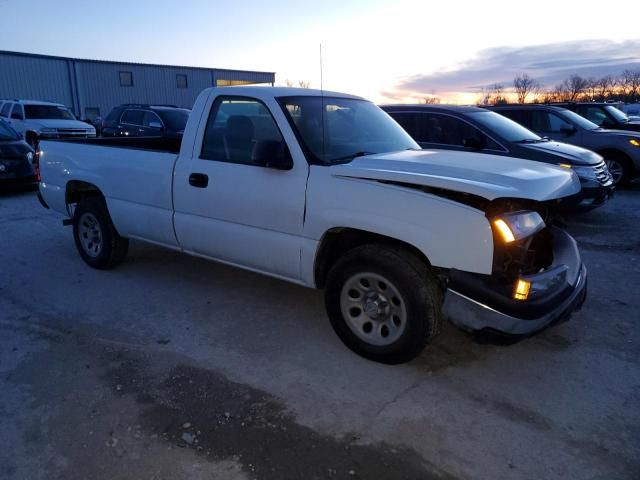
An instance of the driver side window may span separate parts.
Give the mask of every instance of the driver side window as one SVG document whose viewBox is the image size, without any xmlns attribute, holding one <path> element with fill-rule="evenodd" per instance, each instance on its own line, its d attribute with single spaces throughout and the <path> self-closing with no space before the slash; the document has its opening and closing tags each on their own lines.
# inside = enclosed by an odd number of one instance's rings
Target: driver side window
<svg viewBox="0 0 640 480">
<path fill-rule="evenodd" d="M 480 145 L 484 145 L 482 149 L 501 149 L 496 143 L 477 128 L 465 121 L 451 116 L 431 113 L 421 113 L 418 117 L 416 136 L 415 140 L 421 143 L 430 143 L 448 145 L 459 147 L 465 147 L 468 140 L 472 139 L 478 141 Z"/>
<path fill-rule="evenodd" d="M 550 132 L 554 133 L 558 133 L 562 132 L 562 129 L 569 129 L 573 128 L 572 125 L 559 116 L 552 113 L 550 113 L 549 118 Z"/>
<path fill-rule="evenodd" d="M 200 158 L 209 160 L 250 165 L 260 165 L 256 160 L 256 152 L 272 145 L 279 145 L 285 143 L 277 125 L 270 112 L 264 104 L 256 99 L 241 97 L 221 97 L 216 100 L 212 108 L 205 130 Z"/>
<path fill-rule="evenodd" d="M 593 107 L 588 107 L 584 116 L 589 120 L 599 126 L 602 127 L 604 123 L 608 120 L 606 113 L 602 109 Z"/>
</svg>

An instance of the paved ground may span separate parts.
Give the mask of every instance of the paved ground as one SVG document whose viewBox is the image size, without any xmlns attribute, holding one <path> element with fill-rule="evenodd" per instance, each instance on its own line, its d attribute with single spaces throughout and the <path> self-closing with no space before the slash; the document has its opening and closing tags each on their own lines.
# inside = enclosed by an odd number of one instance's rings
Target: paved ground
<svg viewBox="0 0 640 480">
<path fill-rule="evenodd" d="M 583 310 L 568 323 L 511 346 L 482 344 L 450 326 L 418 360 L 403 366 L 382 366 L 351 354 L 334 335 L 324 314 L 322 293 L 134 242 L 127 262 L 115 271 L 99 272 L 84 266 L 74 248 L 70 229 L 62 227 L 58 216 L 41 208 L 32 193 L 0 195 L 0 479 L 310 479 L 323 478 L 402 479 L 640 479 L 640 364 L 638 296 L 640 289 L 640 186 L 619 194 L 609 205 L 576 221 L 569 227 L 581 244 L 590 273 L 590 296 Z"/>
</svg>

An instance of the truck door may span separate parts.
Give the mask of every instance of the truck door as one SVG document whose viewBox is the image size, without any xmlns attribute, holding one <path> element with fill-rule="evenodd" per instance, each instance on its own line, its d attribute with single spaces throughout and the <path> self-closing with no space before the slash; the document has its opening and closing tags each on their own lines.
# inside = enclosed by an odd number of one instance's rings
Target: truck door
<svg viewBox="0 0 640 480">
<path fill-rule="evenodd" d="M 219 96 L 210 100 L 201 121 L 204 125 L 196 135 L 191 159 L 178 159 L 174 181 L 175 228 L 177 236 L 184 249 L 190 252 L 293 280 L 300 279 L 300 258 L 308 165 L 305 161 L 293 161 L 293 167 L 288 170 L 275 169 L 256 163 L 257 152 L 270 145 L 282 145 L 287 149 L 282 133 L 270 110 L 262 101 L 251 97 Z M 275 110 L 283 126 L 286 121 L 282 112 Z M 287 135 L 294 136 L 289 129 Z M 279 107 L 274 103 L 274 110 Z"/>
</svg>

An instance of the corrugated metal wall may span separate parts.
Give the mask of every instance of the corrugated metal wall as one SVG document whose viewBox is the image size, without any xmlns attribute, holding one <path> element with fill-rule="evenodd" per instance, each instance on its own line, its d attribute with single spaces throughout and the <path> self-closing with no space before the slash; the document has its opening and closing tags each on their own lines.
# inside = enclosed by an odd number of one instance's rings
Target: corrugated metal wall
<svg viewBox="0 0 640 480">
<path fill-rule="evenodd" d="M 69 62 L 64 59 L 41 58 L 26 56 L 7 55 L 0 52 L 0 98 L 38 99 L 62 103 L 71 106 L 72 102 L 72 93 L 70 85 L 70 77 Z"/>
<path fill-rule="evenodd" d="M 0 98 L 14 98 L 44 100 L 62 103 L 70 107 L 78 116 L 85 118 L 88 109 L 99 109 L 100 115 L 106 116 L 113 107 L 125 103 L 167 104 L 190 108 L 198 95 L 203 89 L 215 85 L 217 80 L 239 80 L 254 83 L 273 83 L 275 75 L 269 72 L 257 72 L 186 67 L 109 62 L 65 58 L 0 51 Z M 120 72 L 131 72 L 134 86 L 121 86 L 120 81 Z M 187 75 L 187 88 L 178 88 L 177 75 Z"/>
<path fill-rule="evenodd" d="M 76 65 L 80 96 L 80 102 L 82 110 L 88 107 L 101 107 L 101 113 L 106 106 L 106 114 L 112 107 L 124 103 L 157 103 L 174 105 L 191 108 L 197 96 L 203 89 L 212 86 L 211 72 L 207 70 L 149 66 L 125 64 L 106 64 L 78 61 Z M 133 81 L 133 86 L 128 87 L 120 85 L 120 72 L 131 72 Z M 187 88 L 177 88 L 177 74 L 187 75 Z"/>
</svg>

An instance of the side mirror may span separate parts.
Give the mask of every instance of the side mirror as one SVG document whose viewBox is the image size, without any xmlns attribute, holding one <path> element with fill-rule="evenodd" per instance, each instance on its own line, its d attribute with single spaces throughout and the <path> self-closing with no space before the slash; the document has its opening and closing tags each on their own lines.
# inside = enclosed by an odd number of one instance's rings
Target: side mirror
<svg viewBox="0 0 640 480">
<path fill-rule="evenodd" d="M 474 150 L 479 150 L 483 149 L 486 145 L 486 140 L 485 142 L 484 138 L 478 137 L 471 137 L 463 139 L 463 143 L 464 147 L 467 148 Z"/>
<path fill-rule="evenodd" d="M 570 136 L 576 133 L 576 129 L 573 125 L 563 124 L 560 128 L 560 132 L 568 136 Z"/>
<path fill-rule="evenodd" d="M 280 170 L 289 170 L 293 168 L 293 161 L 288 148 L 284 141 L 272 140 L 260 140 L 255 143 L 252 155 L 252 162 L 257 165 Z"/>
<path fill-rule="evenodd" d="M 150 122 L 149 125 L 150 128 L 152 128 L 160 130 L 163 128 L 162 124 L 158 122 Z"/>
</svg>

